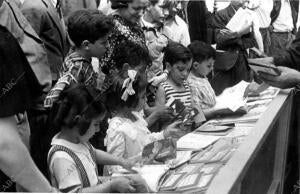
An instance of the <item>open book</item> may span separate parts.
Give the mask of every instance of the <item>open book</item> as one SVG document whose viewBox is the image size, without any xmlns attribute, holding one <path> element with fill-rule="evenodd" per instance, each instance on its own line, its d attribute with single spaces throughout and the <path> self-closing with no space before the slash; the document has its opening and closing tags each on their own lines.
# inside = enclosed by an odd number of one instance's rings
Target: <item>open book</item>
<svg viewBox="0 0 300 194">
<path fill-rule="evenodd" d="M 222 94 L 216 97 L 216 104 L 214 108 L 217 110 L 228 109 L 232 111 L 232 112 L 236 112 L 239 109 L 246 106 L 246 101 L 248 100 L 244 98 L 244 94 L 246 89 L 249 84 L 248 82 L 242 81 L 232 87 L 228 88 L 226 88 L 222 93 Z"/>
</svg>

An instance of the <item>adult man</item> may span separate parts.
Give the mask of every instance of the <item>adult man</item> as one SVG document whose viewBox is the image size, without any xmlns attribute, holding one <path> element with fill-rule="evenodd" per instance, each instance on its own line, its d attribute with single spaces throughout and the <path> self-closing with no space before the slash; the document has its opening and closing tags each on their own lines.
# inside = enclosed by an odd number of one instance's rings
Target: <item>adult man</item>
<svg viewBox="0 0 300 194">
<path fill-rule="evenodd" d="M 298 10 L 297 12 L 299 1 L 283 0 L 274 0 L 274 4 L 273 9 L 271 13 L 271 22 L 270 26 L 271 36 L 271 43 L 270 54 L 272 55 L 276 55 L 281 54 L 281 52 L 290 46 L 294 38 L 294 34 L 295 34 L 297 29 L 296 28 L 297 18 Z"/>
<path fill-rule="evenodd" d="M 61 9 L 61 1 L 59 0 L 56 1 L 52 0 L 25 0 L 21 8 L 22 12 L 29 22 L 35 31 L 39 36 L 42 40 L 45 46 L 51 71 L 52 81 L 53 85 L 57 80 L 59 75 L 59 71 L 64 60 L 64 58 L 68 51 L 69 47 L 67 39 L 67 35 L 63 20 Z M 46 124 L 47 120 L 48 112 L 44 109 L 43 105 L 43 101 L 35 104 L 36 106 L 28 110 L 28 114 L 31 131 L 31 140 L 30 138 L 31 152 L 32 156 L 41 171 L 45 174 L 47 173 L 47 169 L 46 156 L 48 147 L 46 138 L 47 137 L 48 125 Z"/>
<path fill-rule="evenodd" d="M 240 32 L 234 32 L 227 30 L 226 26 L 231 19 L 235 14 L 238 9 L 246 5 L 247 1 L 245 0 L 231 0 L 230 5 L 226 8 L 217 12 L 212 18 L 213 22 L 213 27 L 216 28 L 216 37 L 217 49 L 224 50 L 227 57 L 222 61 L 218 60 L 217 56 L 215 66 L 216 71 L 211 84 L 217 95 L 219 95 L 225 88 L 230 87 L 236 84 L 242 80 L 249 81 L 252 79 L 251 71 L 247 63 L 247 49 L 255 46 L 255 40 L 252 33 L 249 33 L 250 26 L 246 25 L 242 26 Z"/>
<path fill-rule="evenodd" d="M 28 147 L 30 131 L 27 123 L 26 122 L 26 115 L 21 107 L 28 106 L 28 104 L 24 104 L 24 101 L 14 102 L 14 99 L 18 98 L 17 93 L 21 94 L 28 93 L 28 91 L 24 92 L 16 87 L 20 82 L 13 81 L 14 79 L 10 79 L 14 83 L 9 85 L 9 90 L 5 90 L 5 96 L 1 96 L 0 102 L 1 106 L 0 131 L 1 135 L 0 156 L 0 169 L 14 181 L 22 186 L 30 192 L 50 192 L 51 190 L 50 184 L 47 181 L 38 170 L 34 164 L 25 145 Z M 18 41 L 25 55 L 30 67 L 35 74 L 30 76 L 34 81 L 34 76 L 36 77 L 38 82 L 42 87 L 44 92 L 48 91 L 51 85 L 51 79 L 50 70 L 47 63 L 47 57 L 42 42 L 24 17 L 21 12 L 13 2 L 0 0 L 0 25 L 5 27 Z M 5 80 L 7 73 L 5 69 L 12 67 L 14 63 L 18 67 L 21 68 L 27 63 L 20 62 L 20 58 L 12 58 L 19 56 L 20 50 L 8 32 L 1 31 L 1 49 L 1 57 L 6 56 L 0 60 L 4 68 L 0 68 L 1 75 L 0 78 Z M 10 102 L 5 99 L 10 94 L 13 93 L 13 97 L 10 97 Z M 12 65 L 5 61 L 9 59 L 13 62 Z M 18 115 L 18 120 L 14 114 Z M 11 191 L 9 187 L 6 191 Z M 2 187 L 2 192 L 4 191 L 4 187 Z M 6 185 L 5 186 L 10 187 L 10 185 Z M 4 83 L 6 87 L 8 85 Z M 28 88 L 22 88 L 26 90 Z"/>
</svg>

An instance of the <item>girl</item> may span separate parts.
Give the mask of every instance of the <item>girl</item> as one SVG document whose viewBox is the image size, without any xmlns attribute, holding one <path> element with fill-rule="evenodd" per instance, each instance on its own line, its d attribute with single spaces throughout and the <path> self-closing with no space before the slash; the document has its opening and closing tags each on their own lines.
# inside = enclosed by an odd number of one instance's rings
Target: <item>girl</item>
<svg viewBox="0 0 300 194">
<path fill-rule="evenodd" d="M 136 180 L 125 178 L 116 178 L 104 181 L 102 183 L 98 176 L 97 164 L 103 164 L 120 165 L 126 168 L 131 168 L 134 162 L 114 157 L 102 151 L 93 148 L 89 142 L 89 140 L 99 129 L 99 122 L 103 119 L 105 112 L 104 105 L 98 101 L 98 96 L 92 88 L 86 88 L 85 86 L 76 84 L 62 92 L 59 99 L 56 103 L 52 110 L 52 118 L 55 129 L 59 129 L 61 131 L 53 137 L 51 145 L 52 146 L 48 154 L 48 163 L 51 176 L 51 181 L 53 185 L 63 192 L 132 192 L 136 189 L 132 186 Z"/>
<path fill-rule="evenodd" d="M 164 131 L 157 133 L 150 133 L 147 122 L 144 119 L 140 113 L 145 104 L 147 79 L 145 73 L 139 73 L 136 69 L 140 69 L 137 67 L 134 69 L 127 69 L 126 72 L 120 73 L 114 78 L 111 90 L 107 94 L 108 99 L 110 99 L 107 103 L 110 107 L 114 107 L 114 112 L 113 117 L 109 122 L 106 139 L 107 151 L 113 155 L 127 159 L 139 155 L 143 149 L 144 146 L 156 140 L 176 136 L 180 136 L 183 134 L 175 127 L 178 123 L 168 126 Z M 110 173 L 116 170 L 115 168 L 110 168 Z"/>
</svg>

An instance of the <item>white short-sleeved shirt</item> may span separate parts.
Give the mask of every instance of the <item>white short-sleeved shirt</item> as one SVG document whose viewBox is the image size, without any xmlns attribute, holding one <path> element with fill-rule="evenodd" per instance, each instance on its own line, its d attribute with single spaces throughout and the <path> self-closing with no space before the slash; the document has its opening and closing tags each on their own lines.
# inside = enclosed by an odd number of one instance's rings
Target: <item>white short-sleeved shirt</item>
<svg viewBox="0 0 300 194">
<path fill-rule="evenodd" d="M 130 119 L 119 117 L 115 117 L 110 120 L 105 141 L 107 148 L 107 152 L 119 157 L 125 158 L 129 158 L 140 154 L 144 146 L 156 140 L 164 139 L 163 132 L 157 133 L 151 133 L 147 127 L 148 125 L 140 113 L 136 112 L 132 112 L 137 119 L 136 121 L 131 121 Z"/>
<path fill-rule="evenodd" d="M 170 37 L 169 38 L 174 41 L 177 42 L 181 43 L 182 45 L 187 46 L 190 44 L 190 37 L 188 27 L 185 21 L 182 19 L 177 15 L 176 15 L 174 20 L 170 22 L 166 22 L 164 28 L 167 28 L 168 31 L 173 33 L 169 34 Z"/>
<path fill-rule="evenodd" d="M 69 154 L 63 151 L 56 151 L 53 155 L 49 163 L 49 168 L 51 176 L 51 184 L 60 190 L 65 190 L 72 187 L 77 188 L 82 186 L 82 183 L 79 171 L 77 170 L 76 165 L 74 161 Z M 72 150 L 77 156 L 81 161 L 87 173 L 88 178 L 91 186 L 94 186 L 98 184 L 98 176 L 96 171 L 97 167 L 90 153 L 88 145 L 83 143 L 75 144 L 66 140 L 57 138 L 59 134 L 58 134 L 53 137 L 51 144 L 52 146 L 50 152 L 54 145 L 59 145 L 64 146 Z M 62 177 L 58 177 L 54 174 L 53 169 L 53 165 L 56 159 L 64 159 L 69 161 L 74 165 L 63 172 L 64 176 Z"/>
</svg>

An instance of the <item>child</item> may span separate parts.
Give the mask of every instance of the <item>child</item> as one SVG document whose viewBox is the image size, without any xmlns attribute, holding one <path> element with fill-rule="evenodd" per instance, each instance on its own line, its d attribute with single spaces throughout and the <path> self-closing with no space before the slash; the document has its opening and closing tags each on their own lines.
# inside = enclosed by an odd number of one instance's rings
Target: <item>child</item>
<svg viewBox="0 0 300 194">
<path fill-rule="evenodd" d="M 151 133 L 148 128 L 148 125 L 145 119 L 141 116 L 140 112 L 143 108 L 145 103 L 147 79 L 145 73 L 140 73 L 135 70 L 143 67 L 137 67 L 134 69 L 129 69 L 125 72 L 121 72 L 115 76 L 111 89 L 107 91 L 108 98 L 107 105 L 114 108 L 113 118 L 109 122 L 106 139 L 107 151 L 112 154 L 126 159 L 140 155 L 144 146 L 154 141 L 173 136 L 179 136 L 183 135 L 174 127 L 179 123 L 175 123 L 167 128 L 163 131 L 158 133 Z M 110 172 L 115 171 L 115 168 L 109 168 Z"/>
<path fill-rule="evenodd" d="M 127 76 L 127 70 L 132 69 L 136 70 L 139 74 L 145 74 L 147 66 L 151 63 L 151 59 L 147 47 L 143 47 L 130 41 L 123 41 L 116 46 L 116 51 L 113 57 L 115 62 L 115 66 L 118 74 L 119 72 L 121 76 Z M 150 127 L 160 118 L 170 117 L 170 112 L 169 108 L 164 106 L 156 107 L 148 107 L 146 102 L 145 104 L 144 111 L 147 117 L 145 119 Z M 109 81 L 108 79 L 101 90 L 104 91 L 108 89 L 112 83 L 113 77 L 111 77 Z M 115 97 L 111 96 L 110 99 Z M 114 107 L 110 107 L 111 110 Z M 109 107 L 109 102 L 108 105 Z"/>
<path fill-rule="evenodd" d="M 216 58 L 216 52 L 214 48 L 207 44 L 203 42 L 199 41 L 193 41 L 188 47 L 193 55 L 193 59 L 191 71 L 188 78 L 188 81 L 190 85 L 192 94 L 192 104 L 195 106 L 201 107 L 204 113 L 206 118 L 210 117 L 212 113 L 212 109 L 216 103 L 216 97 L 215 93 L 208 80 L 206 76 L 212 71 L 215 58 Z"/>
<path fill-rule="evenodd" d="M 52 108 L 50 117 L 53 122 L 55 130 L 61 130 L 52 139 L 51 148 L 48 154 L 48 164 L 51 177 L 51 181 L 53 185 L 63 192 L 103 192 L 107 193 L 112 192 L 132 192 L 136 190 L 132 186 L 135 181 L 125 178 L 116 178 L 105 181 L 102 183 L 98 176 L 97 164 L 103 164 L 120 165 L 126 168 L 131 168 L 134 162 L 118 158 L 92 147 L 88 140 L 99 130 L 99 125 L 105 114 L 105 106 L 98 100 L 99 95 L 92 87 L 88 88 L 81 84 L 76 84 L 64 90 Z"/>
<path fill-rule="evenodd" d="M 159 86 L 156 96 L 156 105 L 162 105 L 169 104 L 172 99 L 176 99 L 181 101 L 185 106 L 187 111 L 191 110 L 191 95 L 190 88 L 186 80 L 190 71 L 192 60 L 192 55 L 188 49 L 181 44 L 174 42 L 170 42 L 165 50 L 164 64 L 169 73 L 167 80 Z"/>
<path fill-rule="evenodd" d="M 44 106 L 49 108 L 58 97 L 62 90 L 68 85 L 75 83 L 83 83 L 83 84 L 95 87 L 97 86 L 97 73 L 93 69 L 91 62 L 91 57 L 96 57 L 101 58 L 106 51 L 107 37 L 110 32 L 112 28 L 112 23 L 104 16 L 100 12 L 96 10 L 80 10 L 72 13 L 68 20 L 68 32 L 71 39 L 75 45 L 75 48 L 71 50 L 66 58 L 62 68 L 61 77 L 49 93 L 45 99 Z"/>
</svg>

